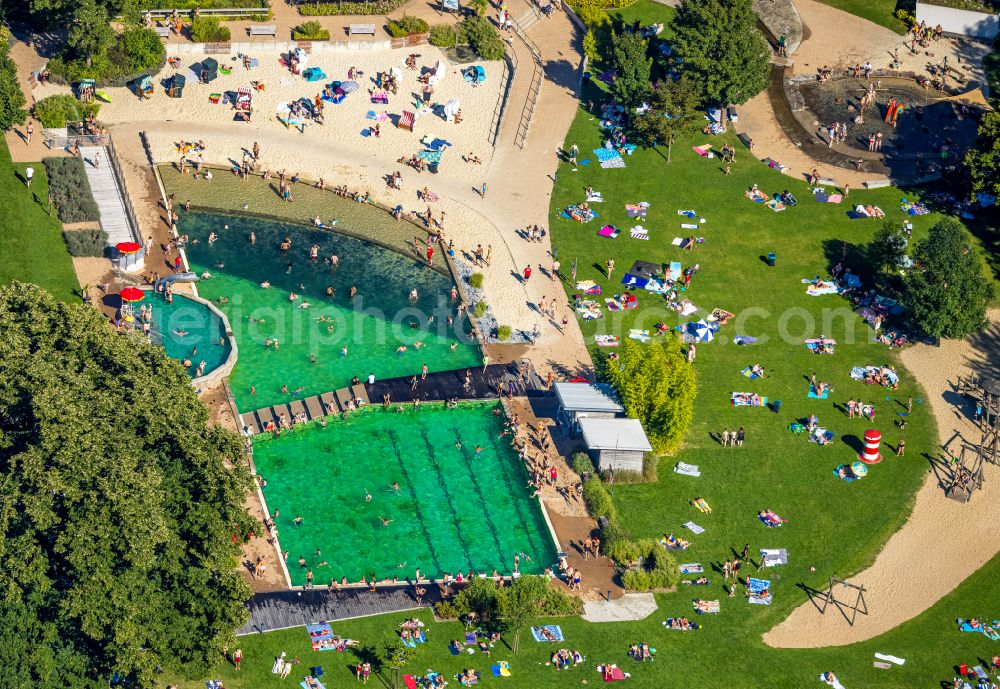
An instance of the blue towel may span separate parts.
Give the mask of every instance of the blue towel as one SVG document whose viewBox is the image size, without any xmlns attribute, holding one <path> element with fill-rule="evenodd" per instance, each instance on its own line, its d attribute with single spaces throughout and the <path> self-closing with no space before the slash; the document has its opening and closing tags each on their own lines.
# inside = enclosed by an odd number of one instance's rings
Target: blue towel
<svg viewBox="0 0 1000 689">
<path fill-rule="evenodd" d="M 560 627 L 557 625 L 542 625 L 542 626 L 531 627 L 531 633 L 536 642 L 549 642 L 564 641 L 564 637 Z M 552 638 L 545 638 L 542 634 L 543 629 L 547 630 L 550 634 Z"/>
<path fill-rule="evenodd" d="M 619 153 L 613 149 L 599 148 L 593 150 L 595 157 L 601 162 L 612 160 L 621 157 Z"/>
</svg>

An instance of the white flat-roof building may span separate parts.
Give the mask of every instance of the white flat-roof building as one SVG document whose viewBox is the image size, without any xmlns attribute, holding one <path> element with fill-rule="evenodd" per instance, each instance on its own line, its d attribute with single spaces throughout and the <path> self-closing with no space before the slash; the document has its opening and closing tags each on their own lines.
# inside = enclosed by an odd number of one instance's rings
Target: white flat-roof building
<svg viewBox="0 0 1000 689">
<path fill-rule="evenodd" d="M 578 432 L 580 420 L 584 418 L 602 418 L 609 419 L 624 415 L 624 409 L 611 385 L 596 383 L 572 383 L 560 382 L 553 385 L 559 403 L 558 420 L 574 432 Z"/>
<path fill-rule="evenodd" d="M 614 471 L 625 470 L 642 472 L 643 460 L 645 454 L 653 449 L 639 420 L 628 418 L 585 418 L 580 419 L 579 424 L 589 455 L 599 471 Z"/>
</svg>

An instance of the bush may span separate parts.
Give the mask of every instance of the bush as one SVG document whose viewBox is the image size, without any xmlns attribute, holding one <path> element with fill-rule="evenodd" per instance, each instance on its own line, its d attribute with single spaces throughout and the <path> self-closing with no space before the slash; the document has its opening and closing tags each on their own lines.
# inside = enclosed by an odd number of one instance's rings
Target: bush
<svg viewBox="0 0 1000 689">
<path fill-rule="evenodd" d="M 640 569 L 638 570 L 630 570 L 625 572 L 622 577 L 622 583 L 626 589 L 637 591 L 648 591 L 651 587 L 651 576 L 644 570 Z"/>
<path fill-rule="evenodd" d="M 136 74 L 162 66 L 165 60 L 165 48 L 159 36 L 153 31 L 140 27 L 129 27 L 122 33 L 108 51 L 108 56 L 113 63 L 123 67 L 127 73 Z"/>
<path fill-rule="evenodd" d="M 572 3 L 572 7 L 579 13 L 585 7 L 590 7 L 604 9 L 618 9 L 633 4 L 634 0 L 576 0 Z"/>
<path fill-rule="evenodd" d="M 107 233 L 103 230 L 98 228 L 81 230 L 64 231 L 63 235 L 69 254 L 74 257 L 103 257 L 105 252 L 107 243 Z"/>
<path fill-rule="evenodd" d="M 93 222 L 99 220 L 99 213 L 87 179 L 83 161 L 76 157 L 50 157 L 43 160 L 49 180 L 49 191 L 62 223 Z"/>
<path fill-rule="evenodd" d="M 540 603 L 540 616 L 548 617 L 561 616 L 573 616 L 583 614 L 583 603 L 582 599 L 571 595 L 561 589 L 557 588 L 548 587 L 545 593 L 545 596 Z"/>
<path fill-rule="evenodd" d="M 392 37 L 397 38 L 405 37 L 409 35 L 427 33 L 429 29 L 428 23 L 423 19 L 404 14 L 399 20 L 389 20 L 387 27 L 389 33 Z"/>
<path fill-rule="evenodd" d="M 313 20 L 305 22 L 293 30 L 293 40 L 329 40 L 331 36 L 329 30 L 325 29 L 318 21 Z"/>
<path fill-rule="evenodd" d="M 487 309 L 487 304 L 482 301 L 478 301 L 475 305 L 473 310 L 474 314 L 477 318 L 481 318 L 486 313 Z"/>
<path fill-rule="evenodd" d="M 593 473 L 594 470 L 594 466 L 589 456 L 585 453 L 581 452 L 577 452 L 572 455 L 571 462 L 571 466 L 574 471 L 582 477 L 585 475 Z"/>
<path fill-rule="evenodd" d="M 229 28 L 220 24 L 218 18 L 214 17 L 195 17 L 192 22 L 191 32 L 192 41 L 200 43 L 207 43 L 228 42 L 231 38 L 231 33 Z"/>
<path fill-rule="evenodd" d="M 96 115 L 99 111 L 100 105 L 96 103 L 85 103 L 68 94 L 64 94 L 47 97 L 39 101 L 34 105 L 33 114 L 45 128 L 61 128 L 66 127 L 67 123 L 85 120 L 92 113 Z"/>
<path fill-rule="evenodd" d="M 503 59 L 505 52 L 504 43 L 491 23 L 483 17 L 473 16 L 462 21 L 462 32 L 466 41 L 475 53 L 484 60 L 498 60 Z"/>
<path fill-rule="evenodd" d="M 474 578 L 465 589 L 461 591 L 450 601 L 443 601 L 435 605 L 435 612 L 440 619 L 459 619 L 474 610 L 483 625 L 489 629 L 495 629 L 503 624 L 500 612 L 507 596 L 511 595 L 512 586 L 508 585 L 501 588 L 491 579 Z M 546 617 L 578 615 L 582 613 L 582 601 L 560 589 L 550 587 L 541 577 L 526 574 L 517 583 L 522 589 L 527 588 L 540 593 L 534 604 L 538 617 Z"/>
<path fill-rule="evenodd" d="M 622 578 L 624 587 L 632 590 L 645 591 L 652 589 L 667 589 L 676 587 L 680 579 L 680 573 L 673 555 L 653 539 L 643 539 L 635 543 L 618 543 L 614 546 L 622 553 L 631 557 L 623 561 L 613 558 L 618 564 L 625 565 L 636 562 L 642 557 L 642 563 L 640 567 L 626 571 Z"/>
<path fill-rule="evenodd" d="M 617 523 L 618 517 L 613 500 L 604 485 L 598 477 L 594 476 L 583 484 L 583 491 L 584 501 L 591 516 L 597 519 L 601 517 L 606 517 L 611 523 Z"/>
<path fill-rule="evenodd" d="M 463 614 L 457 606 L 452 601 L 442 600 L 434 605 L 436 616 L 442 619 L 458 619 Z"/>
<path fill-rule="evenodd" d="M 502 342 L 508 341 L 511 337 L 512 333 L 512 328 L 508 325 L 499 325 L 497 331 L 497 339 Z"/>
<path fill-rule="evenodd" d="M 479 289 L 483 288 L 484 280 L 484 275 L 481 273 L 474 273 L 470 275 L 468 280 L 469 284 L 472 288 Z"/>
<path fill-rule="evenodd" d="M 298 5 L 299 14 L 303 16 L 365 15 L 387 15 L 400 7 L 408 0 L 377 0 L 373 2 L 319 3 L 302 3 Z"/>
<path fill-rule="evenodd" d="M 605 555 L 621 566 L 626 567 L 636 563 L 643 554 L 638 543 L 625 539 L 621 539 L 612 543 L 604 552 Z"/>
<path fill-rule="evenodd" d="M 431 45 L 441 48 L 452 48 L 456 46 L 456 42 L 459 31 L 453 25 L 445 24 L 437 25 L 430 28 L 428 41 Z"/>
</svg>

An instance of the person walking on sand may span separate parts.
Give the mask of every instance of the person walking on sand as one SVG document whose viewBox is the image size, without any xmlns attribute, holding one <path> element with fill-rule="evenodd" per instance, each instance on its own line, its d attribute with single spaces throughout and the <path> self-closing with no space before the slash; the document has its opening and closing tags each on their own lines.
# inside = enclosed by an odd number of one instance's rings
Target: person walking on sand
<svg viewBox="0 0 1000 689">
<path fill-rule="evenodd" d="M 32 136 L 34 132 L 34 128 L 33 123 L 29 121 L 26 128 L 26 139 L 25 141 L 26 145 L 30 145 L 31 143 Z"/>
<path fill-rule="evenodd" d="M 481 198 L 485 198 L 487 191 L 487 183 L 483 182 L 480 190 Z"/>
<path fill-rule="evenodd" d="M 532 270 L 530 264 L 524 268 L 523 275 L 523 281 L 526 282 L 531 278 Z"/>
</svg>

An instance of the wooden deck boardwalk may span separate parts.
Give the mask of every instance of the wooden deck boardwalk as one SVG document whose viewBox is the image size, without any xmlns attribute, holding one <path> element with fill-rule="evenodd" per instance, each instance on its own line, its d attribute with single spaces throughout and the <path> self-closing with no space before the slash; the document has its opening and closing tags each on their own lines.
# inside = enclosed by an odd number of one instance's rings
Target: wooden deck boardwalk
<svg viewBox="0 0 1000 689">
<path fill-rule="evenodd" d="M 527 396 L 540 389 L 542 384 L 534 370 L 529 368 L 527 378 L 520 374 L 517 363 L 509 363 L 432 373 L 421 379 L 420 375 L 400 377 L 341 389 L 302 399 L 291 397 L 290 402 L 243 413 L 241 417 L 244 428 L 252 434 L 267 432 L 269 424 L 280 425 L 281 415 L 292 423 L 296 414 L 303 414 L 309 421 L 348 411 L 350 402 L 360 400 L 365 404 L 381 404 L 388 397 L 390 403 L 406 403 L 418 399 L 422 402 L 497 399 L 501 393 L 510 396 Z"/>
<path fill-rule="evenodd" d="M 375 593 L 366 588 L 331 590 L 325 588 L 259 593 L 254 595 L 247 605 L 251 618 L 237 632 L 237 636 L 297 627 L 309 624 L 349 619 L 388 613 L 415 610 L 432 605 L 442 599 L 439 587 L 434 584 L 421 584 L 426 591 L 418 603 L 412 584 L 380 586 Z"/>
<path fill-rule="evenodd" d="M 108 235 L 107 244 L 113 246 L 121 242 L 131 242 L 136 241 L 129 223 L 120 189 L 112 169 L 108 149 L 103 146 L 85 146 L 80 149 L 93 197 L 98 207 L 101 227 Z"/>
</svg>

